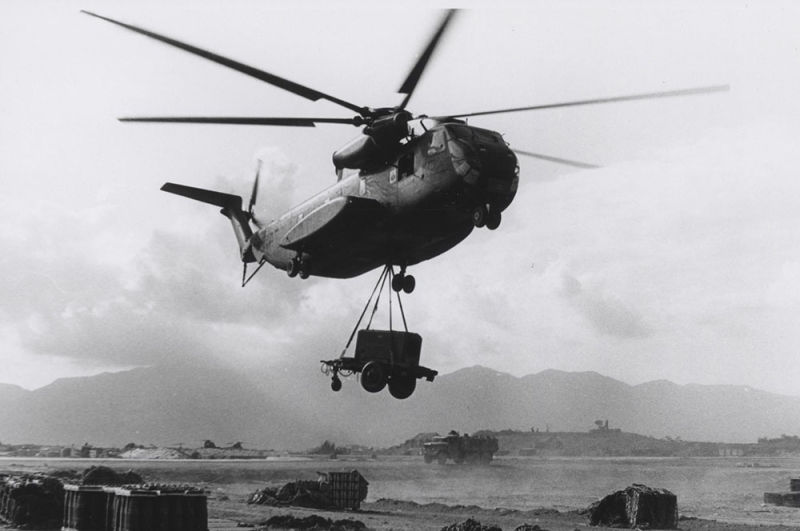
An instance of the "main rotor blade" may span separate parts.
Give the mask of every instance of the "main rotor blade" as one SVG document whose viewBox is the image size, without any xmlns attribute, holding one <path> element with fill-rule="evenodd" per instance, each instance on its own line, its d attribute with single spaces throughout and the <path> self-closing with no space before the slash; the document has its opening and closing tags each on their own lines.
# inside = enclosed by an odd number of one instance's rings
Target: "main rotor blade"
<svg viewBox="0 0 800 531">
<path fill-rule="evenodd" d="M 515 149 L 513 151 L 518 154 L 548 161 L 586 169 L 593 169 L 600 168 L 600 166 L 595 165 L 582 162 L 545 155 L 521 150 Z"/>
<path fill-rule="evenodd" d="M 546 109 L 575 106 L 611 103 L 638 100 L 695 95 L 717 92 L 724 92 L 730 89 L 729 85 L 716 85 L 711 86 L 660 92 L 647 93 L 632 95 L 593 99 L 523 107 L 511 108 L 487 111 L 448 115 L 451 117 L 455 117 L 459 118 L 495 114 Z"/>
<path fill-rule="evenodd" d="M 263 125 L 276 126 L 314 127 L 318 123 L 325 123 L 357 125 L 356 121 L 352 118 L 306 118 L 284 117 L 121 117 L 118 121 L 130 122 L 186 123 L 207 124 Z"/>
<path fill-rule="evenodd" d="M 87 11 L 81 10 L 86 14 L 101 19 L 191 53 L 240 72 L 313 101 L 325 99 L 354 111 L 360 114 L 364 112 L 364 108 L 346 101 L 318 91 L 267 72 L 222 56 L 139 27 L 128 24 Z"/>
<path fill-rule="evenodd" d="M 409 101 L 419 80 L 437 45 L 447 27 L 451 21 L 457 10 L 451 9 L 446 12 L 439 26 L 439 27 L 422 53 L 399 90 L 397 92 L 407 94 L 399 108 L 404 109 Z"/>
</svg>

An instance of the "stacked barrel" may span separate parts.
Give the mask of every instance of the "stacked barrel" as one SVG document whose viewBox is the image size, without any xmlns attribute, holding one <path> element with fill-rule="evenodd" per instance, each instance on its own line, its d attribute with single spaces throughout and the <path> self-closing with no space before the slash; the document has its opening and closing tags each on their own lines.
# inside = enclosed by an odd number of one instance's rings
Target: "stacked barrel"
<svg viewBox="0 0 800 531">
<path fill-rule="evenodd" d="M 70 485 L 64 487 L 66 492 L 63 524 L 62 531 L 207 531 L 207 501 L 204 492 L 182 487 L 157 485 L 152 486 L 114 487 L 93 487 Z"/>
</svg>

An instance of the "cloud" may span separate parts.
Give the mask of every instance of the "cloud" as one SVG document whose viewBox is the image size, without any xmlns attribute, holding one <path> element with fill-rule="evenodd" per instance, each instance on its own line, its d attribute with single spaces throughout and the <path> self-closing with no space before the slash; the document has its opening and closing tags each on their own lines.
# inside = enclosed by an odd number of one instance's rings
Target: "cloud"
<svg viewBox="0 0 800 531">
<path fill-rule="evenodd" d="M 410 329 L 423 335 L 423 364 L 444 372 L 477 363 L 520 374 L 551 368 L 597 371 L 632 382 L 658 378 L 752 383 L 781 391 L 786 375 L 800 369 L 792 360 L 800 339 L 789 323 L 796 310 L 798 248 L 796 239 L 798 183 L 794 176 L 793 128 L 768 123 L 762 127 L 711 131 L 703 141 L 652 153 L 650 157 L 599 170 L 569 174 L 545 183 L 524 183 L 498 231 L 481 230 L 441 257 L 412 267 L 418 290 L 403 299 Z M 36 209 L 37 226 L 0 233 L 6 251 L 0 283 L 0 319 L 27 354 L 118 367 L 175 360 L 222 360 L 236 366 L 272 365 L 277 370 L 316 370 L 316 362 L 340 354 L 379 271 L 352 280 L 312 279 L 302 281 L 266 266 L 244 290 L 238 286 L 241 268 L 231 226 L 212 207 L 170 196 L 173 221 L 150 233 L 131 259 L 115 260 L 114 238 L 126 231 L 115 210 L 100 207 L 74 212 L 53 203 Z M 267 151 L 258 206 L 268 216 L 284 207 L 268 200 L 294 201 L 291 184 L 297 169 L 278 152 Z M 253 163 L 233 178 L 218 179 L 217 188 L 247 197 L 252 185 Z M 380 310 L 374 326 L 387 327 L 386 306 Z M 23 217 L 23 208 L 7 202 L 5 207 Z M 763 359 L 782 360 L 764 367 Z"/>
<path fill-rule="evenodd" d="M 0 277 L 0 318 L 5 326 L 17 331 L 18 342 L 30 355 L 53 356 L 106 366 L 128 366 L 161 362 L 167 359 L 199 360 L 229 356 L 234 360 L 258 352 L 263 357 L 280 356 L 293 331 L 292 318 L 304 302 L 304 293 L 315 283 L 293 280 L 267 266 L 244 290 L 239 287 L 241 270 L 236 243 L 228 222 L 214 208 L 186 201 L 185 210 L 197 209 L 189 223 L 176 223 L 155 231 L 141 249 L 126 264 L 105 259 L 116 247 L 104 245 L 115 229 L 114 210 L 95 209 L 73 212 L 61 204 L 42 204 L 39 208 L 46 211 L 38 225 L 0 234 L 4 243 L 3 273 Z M 261 193 L 291 201 L 291 195 L 281 192 L 296 169 L 275 151 L 265 164 Z M 220 179 L 219 186 L 227 190 L 247 189 L 251 184 L 243 179 Z M 8 204 L 9 209 L 23 210 L 17 205 Z"/>
<path fill-rule="evenodd" d="M 638 314 L 616 296 L 602 291 L 602 288 L 586 289 L 577 278 L 564 273 L 562 277 L 563 284 L 562 291 L 563 296 L 582 314 L 595 329 L 601 333 L 622 338 L 629 337 L 642 337 L 647 335 L 651 332 L 643 323 L 642 316 Z"/>
</svg>

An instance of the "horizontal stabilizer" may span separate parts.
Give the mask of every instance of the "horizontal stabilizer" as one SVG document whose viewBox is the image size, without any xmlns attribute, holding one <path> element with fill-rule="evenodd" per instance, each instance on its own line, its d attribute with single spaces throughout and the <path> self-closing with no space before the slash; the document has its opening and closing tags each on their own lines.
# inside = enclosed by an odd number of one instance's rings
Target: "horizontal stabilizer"
<svg viewBox="0 0 800 531">
<path fill-rule="evenodd" d="M 234 211 L 241 211 L 242 203 L 242 199 L 240 196 L 229 194 L 198 188 L 172 183 L 165 183 L 160 190 L 182 196 L 206 203 L 214 205 Z"/>
</svg>

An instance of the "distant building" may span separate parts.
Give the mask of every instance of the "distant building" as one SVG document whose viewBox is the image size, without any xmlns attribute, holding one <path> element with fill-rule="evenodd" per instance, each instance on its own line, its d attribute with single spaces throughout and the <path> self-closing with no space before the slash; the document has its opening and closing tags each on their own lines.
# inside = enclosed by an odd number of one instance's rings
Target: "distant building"
<svg viewBox="0 0 800 531">
<path fill-rule="evenodd" d="M 621 428 L 615 428 L 613 429 L 609 428 L 609 421 L 606 419 L 605 421 L 601 420 L 596 420 L 595 422 L 596 428 L 590 430 L 590 433 L 604 433 L 602 434 L 609 433 L 621 433 Z"/>
<path fill-rule="evenodd" d="M 727 456 L 740 457 L 746 455 L 748 446 L 747 445 L 733 444 L 720 444 L 718 447 L 718 456 L 729 457 Z"/>
</svg>

